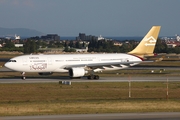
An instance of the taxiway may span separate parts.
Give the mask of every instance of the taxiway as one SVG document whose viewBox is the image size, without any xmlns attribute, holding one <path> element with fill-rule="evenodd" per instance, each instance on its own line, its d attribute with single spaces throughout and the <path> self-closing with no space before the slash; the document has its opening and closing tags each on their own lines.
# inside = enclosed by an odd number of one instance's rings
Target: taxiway
<svg viewBox="0 0 180 120">
<path fill-rule="evenodd" d="M 20 79 L 22 78 L 0 78 L 0 83 L 58 83 L 63 81 L 80 82 L 130 82 L 128 81 L 137 82 L 164 82 L 162 81 L 166 82 L 168 80 L 170 82 L 176 82 L 180 81 L 180 78 L 178 77 L 168 77 L 164 76 L 166 77 L 102 77 L 98 80 L 89 80 L 85 77 L 84 77 L 80 79 L 71 79 L 68 77 L 60 77 L 56 78 L 58 77 L 52 78 L 54 77 L 50 78 L 51 77 L 45 78 L 46 77 L 42 78 L 28 78 L 25 80 Z"/>
<path fill-rule="evenodd" d="M 180 113 L 178 112 L 159 112 L 157 113 L 124 113 L 106 114 L 85 114 L 67 115 L 54 115 L 36 116 L 20 116 L 4 117 L 0 117 L 0 120 L 179 120 L 180 118 Z"/>
</svg>

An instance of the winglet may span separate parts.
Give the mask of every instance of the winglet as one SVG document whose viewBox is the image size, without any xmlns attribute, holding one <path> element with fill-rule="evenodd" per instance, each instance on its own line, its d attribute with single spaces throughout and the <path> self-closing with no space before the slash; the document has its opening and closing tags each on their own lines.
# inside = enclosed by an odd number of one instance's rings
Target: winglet
<svg viewBox="0 0 180 120">
<path fill-rule="evenodd" d="M 157 40 L 160 30 L 161 26 L 153 26 L 143 39 L 141 41 L 136 48 L 129 52 L 128 54 L 132 54 L 135 55 L 142 57 L 149 56 L 153 56 L 154 54 L 153 55 L 154 50 Z"/>
</svg>

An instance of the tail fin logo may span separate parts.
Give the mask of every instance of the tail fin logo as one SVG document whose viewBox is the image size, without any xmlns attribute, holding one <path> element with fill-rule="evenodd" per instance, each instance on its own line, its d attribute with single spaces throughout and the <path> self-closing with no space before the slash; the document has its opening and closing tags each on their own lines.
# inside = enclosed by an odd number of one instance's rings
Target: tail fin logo
<svg viewBox="0 0 180 120">
<path fill-rule="evenodd" d="M 144 41 L 146 41 L 145 46 L 155 46 L 156 42 L 156 39 L 152 36 L 151 36 Z"/>
</svg>

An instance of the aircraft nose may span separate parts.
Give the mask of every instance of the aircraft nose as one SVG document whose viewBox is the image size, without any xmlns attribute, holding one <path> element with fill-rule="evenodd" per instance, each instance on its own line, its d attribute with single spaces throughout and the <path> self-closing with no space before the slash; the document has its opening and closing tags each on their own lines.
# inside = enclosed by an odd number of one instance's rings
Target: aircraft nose
<svg viewBox="0 0 180 120">
<path fill-rule="evenodd" d="M 8 62 L 3 65 L 7 68 L 9 68 L 9 62 Z"/>
</svg>

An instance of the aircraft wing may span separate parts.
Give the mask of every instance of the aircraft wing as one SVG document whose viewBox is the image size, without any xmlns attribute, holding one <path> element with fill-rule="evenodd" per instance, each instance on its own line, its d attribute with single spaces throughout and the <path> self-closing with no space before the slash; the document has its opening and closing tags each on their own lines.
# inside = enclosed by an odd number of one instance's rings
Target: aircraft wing
<svg viewBox="0 0 180 120">
<path fill-rule="evenodd" d="M 145 62 L 143 61 L 135 61 L 131 62 L 111 62 L 113 63 L 109 62 L 99 63 L 83 64 L 69 65 L 64 66 L 64 69 L 69 69 L 75 67 L 85 67 L 98 68 L 104 66 L 111 66 L 112 65 L 117 66 L 124 65 L 131 66 L 131 64 Z"/>
</svg>

